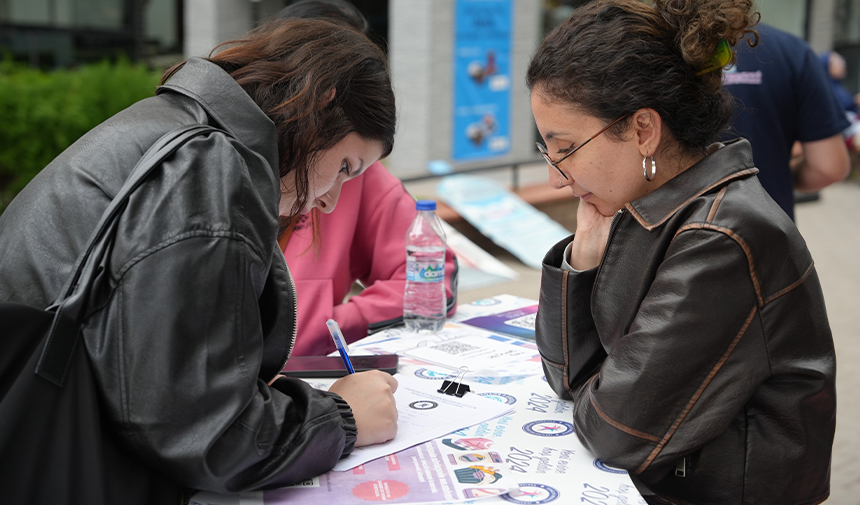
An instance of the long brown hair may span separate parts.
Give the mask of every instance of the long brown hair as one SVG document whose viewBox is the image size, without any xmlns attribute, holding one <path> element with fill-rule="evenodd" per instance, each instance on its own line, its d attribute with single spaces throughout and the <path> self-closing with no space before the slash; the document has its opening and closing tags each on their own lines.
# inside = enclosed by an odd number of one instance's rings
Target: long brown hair
<svg viewBox="0 0 860 505">
<path fill-rule="evenodd" d="M 649 3 L 638 0 L 598 0 L 579 8 L 544 40 L 531 62 L 527 72 L 528 89 L 537 87 L 551 99 L 570 105 L 608 122 L 632 113 L 641 108 L 651 108 L 657 111 L 683 151 L 701 153 L 716 140 L 731 118 L 733 100 L 721 86 L 722 70 L 705 71 L 719 43 L 724 40 L 731 46 L 749 33 L 751 46 L 758 41 L 752 27 L 759 19 L 751 0 L 655 0 Z M 619 140 L 629 126 L 629 118 L 607 131 Z"/>
<path fill-rule="evenodd" d="M 280 177 L 295 170 L 296 198 L 291 214 L 295 215 L 306 206 L 308 198 L 308 171 L 316 156 L 337 144 L 353 131 L 366 140 L 379 142 L 383 148 L 382 157 L 388 156 L 393 148 L 396 118 L 394 97 L 384 53 L 364 35 L 345 25 L 317 19 L 277 19 L 262 25 L 240 39 L 219 45 L 213 51 L 224 49 L 206 59 L 228 72 L 276 125 L 278 137 L 279 166 Z M 163 84 L 183 66 L 184 62 L 167 70 L 162 78 Z M 288 224 L 288 219 L 282 223 L 282 231 Z"/>
</svg>

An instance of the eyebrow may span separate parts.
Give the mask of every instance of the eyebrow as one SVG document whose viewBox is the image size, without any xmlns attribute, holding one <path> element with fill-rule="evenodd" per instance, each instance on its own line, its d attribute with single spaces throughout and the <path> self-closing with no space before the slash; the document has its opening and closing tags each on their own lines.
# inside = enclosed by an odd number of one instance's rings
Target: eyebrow
<svg viewBox="0 0 860 505">
<path fill-rule="evenodd" d="M 568 132 L 561 132 L 549 131 L 551 132 L 547 132 L 545 136 L 545 140 L 547 141 L 551 140 L 560 136 L 566 136 L 571 134 Z"/>
<path fill-rule="evenodd" d="M 358 176 L 362 174 L 364 169 L 365 162 L 364 161 L 361 157 L 358 157 L 360 164 L 358 168 L 354 173 L 354 176 Z"/>
</svg>

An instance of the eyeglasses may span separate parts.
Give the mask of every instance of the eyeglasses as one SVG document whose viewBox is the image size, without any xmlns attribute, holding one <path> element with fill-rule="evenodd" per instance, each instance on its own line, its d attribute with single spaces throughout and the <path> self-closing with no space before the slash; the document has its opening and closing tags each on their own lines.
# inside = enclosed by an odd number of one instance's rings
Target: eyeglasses
<svg viewBox="0 0 860 505">
<path fill-rule="evenodd" d="M 623 119 L 627 117 L 625 114 L 609 124 L 592 136 L 587 140 L 566 154 L 556 161 L 552 160 L 546 147 L 539 142 L 535 143 L 540 153 L 547 162 L 548 164 L 552 166 L 567 180 L 568 176 L 560 169 L 559 164 L 572 155 L 592 140 L 610 128 Z"/>
</svg>

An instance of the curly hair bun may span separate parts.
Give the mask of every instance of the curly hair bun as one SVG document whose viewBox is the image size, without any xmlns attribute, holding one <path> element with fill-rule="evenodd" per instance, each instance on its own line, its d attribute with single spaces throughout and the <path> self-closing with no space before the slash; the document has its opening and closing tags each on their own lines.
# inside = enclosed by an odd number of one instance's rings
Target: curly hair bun
<svg viewBox="0 0 860 505">
<path fill-rule="evenodd" d="M 753 12 L 753 0 L 654 0 L 654 6 L 675 34 L 675 41 L 685 62 L 695 69 L 704 70 L 709 66 L 718 45 L 724 39 L 731 47 L 748 34 L 752 34 L 750 46 L 757 44 L 757 35 L 752 28 L 758 21 L 760 16 L 758 12 Z"/>
<path fill-rule="evenodd" d="M 542 95 L 559 103 L 571 105 L 608 122 L 631 114 L 642 107 L 654 109 L 682 148 L 691 152 L 704 152 L 709 144 L 719 139 L 719 134 L 731 119 L 733 103 L 731 97 L 721 86 L 723 64 L 734 59 L 731 47 L 748 34 L 751 46 L 758 42 L 753 28 L 759 17 L 750 0 L 596 0 L 580 7 L 545 39 L 530 62 L 526 78 L 529 89 L 539 88 Z M 609 135 L 621 138 L 628 124 L 623 121 L 607 131 Z"/>
</svg>

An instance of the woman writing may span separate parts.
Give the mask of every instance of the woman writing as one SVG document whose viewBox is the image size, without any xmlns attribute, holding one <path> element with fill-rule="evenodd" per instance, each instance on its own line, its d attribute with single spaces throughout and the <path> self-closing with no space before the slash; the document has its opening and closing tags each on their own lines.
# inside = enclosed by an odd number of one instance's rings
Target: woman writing
<svg viewBox="0 0 860 505">
<path fill-rule="evenodd" d="M 359 32 L 324 21 L 297 20 L 262 26 L 211 58 L 193 58 L 167 71 L 156 97 L 141 101 L 88 133 L 45 168 L 0 216 L 0 299 L 46 307 L 58 296 L 97 221 L 145 151 L 164 134 L 187 125 L 206 124 L 222 130 L 195 137 L 177 151 L 134 193 L 119 221 L 108 266 L 109 288 L 94 300 L 82 337 L 100 391 L 102 408 L 110 430 L 102 436 L 105 447 L 117 447 L 113 465 L 103 469 L 103 489 L 88 489 L 89 503 L 178 503 L 183 488 L 233 492 L 282 486 L 325 472 L 354 447 L 392 439 L 397 429 L 393 392 L 398 384 L 382 372 L 350 375 L 323 392 L 278 375 L 295 342 L 295 292 L 277 240 L 280 222 L 315 209 L 333 209 L 343 183 L 361 175 L 369 165 L 392 150 L 396 113 L 385 58 L 379 49 Z M 57 499 L 80 491 L 81 484 L 69 483 L 67 489 L 57 484 Z M 45 476 L 49 483 L 68 481 L 68 476 Z"/>
<path fill-rule="evenodd" d="M 627 469 L 649 502 L 687 504 L 769 503 L 782 505 L 820 503 L 829 495 L 829 465 L 835 423 L 834 350 L 819 282 L 809 252 L 794 225 L 760 187 L 747 140 L 712 144 L 731 116 L 731 101 L 721 88 L 722 67 L 732 56 L 725 51 L 752 28 L 755 18 L 749 0 L 654 1 L 602 0 L 585 5 L 547 37 L 532 60 L 527 75 L 534 117 L 546 145 L 538 146 L 550 165 L 550 183 L 579 197 L 577 234 L 554 247 L 545 258 L 536 331 L 547 379 L 558 395 L 575 400 L 574 425 L 580 440 L 605 463 Z"/>
<path fill-rule="evenodd" d="M 293 355 L 324 355 L 336 350 L 324 322 L 330 318 L 337 320 L 348 344 L 391 326 L 403 323 L 403 299 L 406 277 L 405 235 L 417 213 L 414 199 L 399 181 L 378 161 L 369 166 L 362 177 L 342 187 L 336 213 L 321 209 L 299 216 L 279 238 L 287 263 L 291 267 L 299 298 L 297 324 L 299 331 Z M 354 5 L 344 0 L 301 0 L 287 6 L 277 14 L 280 19 L 301 18 L 324 19 L 349 25 L 367 35 L 369 23 Z M 445 276 L 448 316 L 456 310 L 457 261 L 453 251 L 448 247 L 445 258 Z M 357 280 L 365 289 L 344 301 Z"/>
</svg>

